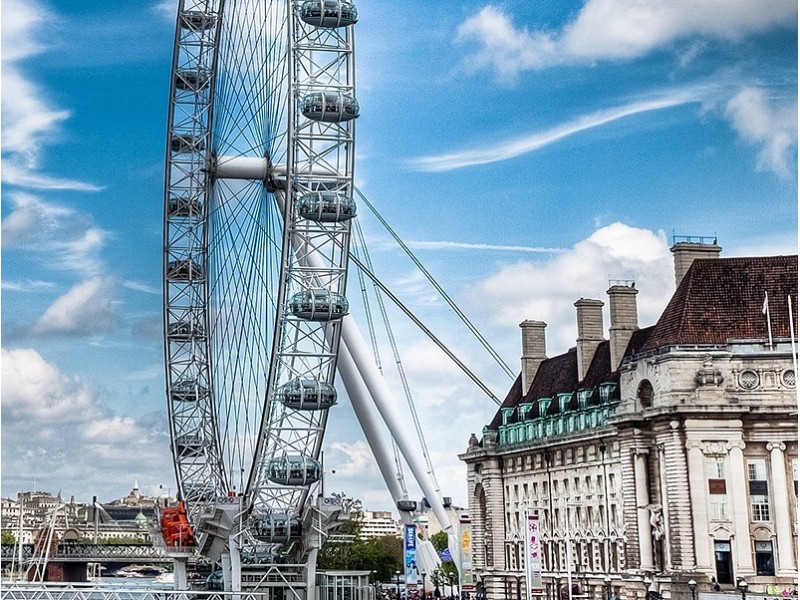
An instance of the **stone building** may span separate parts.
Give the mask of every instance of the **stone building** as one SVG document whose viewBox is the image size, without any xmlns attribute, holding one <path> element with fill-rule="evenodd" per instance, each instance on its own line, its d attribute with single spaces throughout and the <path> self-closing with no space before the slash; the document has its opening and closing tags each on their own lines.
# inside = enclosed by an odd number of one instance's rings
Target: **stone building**
<svg viewBox="0 0 800 600">
<path fill-rule="evenodd" d="M 523 584 L 524 554 L 521 533 L 526 513 L 535 511 L 541 521 L 543 597 L 640 598 L 687 598 L 712 589 L 716 580 L 723 591 L 733 590 L 742 579 L 753 594 L 795 589 L 797 573 L 797 398 L 789 313 L 797 315 L 797 256 L 719 258 L 719 245 L 686 241 L 673 245 L 677 289 L 655 326 L 639 329 L 634 282 L 613 282 L 607 293 L 611 323 L 605 340 L 601 300 L 577 300 L 578 336 L 576 346 L 560 356 L 546 357 L 545 324 L 535 320 L 522 322 L 522 371 L 480 440 L 474 435 L 461 459 L 467 466 L 469 509 L 473 524 L 472 565 L 489 599 L 518 599 Z"/>
</svg>

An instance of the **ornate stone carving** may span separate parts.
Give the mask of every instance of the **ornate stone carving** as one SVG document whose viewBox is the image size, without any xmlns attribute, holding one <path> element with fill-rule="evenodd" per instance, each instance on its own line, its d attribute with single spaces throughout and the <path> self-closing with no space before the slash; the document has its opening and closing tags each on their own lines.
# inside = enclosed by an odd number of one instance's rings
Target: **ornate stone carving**
<svg viewBox="0 0 800 600">
<path fill-rule="evenodd" d="M 704 441 L 701 445 L 701 450 L 704 455 L 719 455 L 728 454 L 733 445 L 727 441 Z"/>
<path fill-rule="evenodd" d="M 766 446 L 767 451 L 772 451 L 773 449 L 777 449 L 783 452 L 786 450 L 786 446 L 783 442 L 777 441 L 775 442 L 768 442 Z"/>
<path fill-rule="evenodd" d="M 713 360 L 712 355 L 708 354 L 704 356 L 703 367 L 696 372 L 695 381 L 699 386 L 705 386 L 709 385 L 720 386 L 724 380 L 720 370 L 713 367 Z"/>
</svg>

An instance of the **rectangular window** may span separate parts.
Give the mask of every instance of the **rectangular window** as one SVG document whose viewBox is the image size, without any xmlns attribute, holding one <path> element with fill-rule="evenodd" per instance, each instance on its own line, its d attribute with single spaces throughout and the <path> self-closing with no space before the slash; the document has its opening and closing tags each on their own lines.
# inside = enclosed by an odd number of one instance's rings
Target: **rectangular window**
<svg viewBox="0 0 800 600">
<path fill-rule="evenodd" d="M 710 479 L 725 479 L 726 475 L 725 470 L 725 461 L 723 456 L 712 456 L 707 459 L 708 477 Z"/>
<path fill-rule="evenodd" d="M 758 459 L 747 459 L 747 466 L 751 513 L 751 517 L 752 521 L 770 521 L 769 499 L 767 477 L 766 459 Z"/>
<path fill-rule="evenodd" d="M 710 514 L 710 518 L 713 520 L 728 520 L 727 505 L 727 495 L 712 495 L 709 500 Z"/>
<path fill-rule="evenodd" d="M 755 558 L 757 575 L 773 576 L 775 574 L 772 541 L 755 541 Z"/>
<path fill-rule="evenodd" d="M 769 501 L 768 496 L 756 495 L 751 495 L 751 501 L 752 521 L 770 521 Z"/>
<path fill-rule="evenodd" d="M 748 476 L 749 480 L 767 480 L 766 471 L 766 461 L 763 459 L 748 459 L 747 463 L 748 469 Z"/>
</svg>

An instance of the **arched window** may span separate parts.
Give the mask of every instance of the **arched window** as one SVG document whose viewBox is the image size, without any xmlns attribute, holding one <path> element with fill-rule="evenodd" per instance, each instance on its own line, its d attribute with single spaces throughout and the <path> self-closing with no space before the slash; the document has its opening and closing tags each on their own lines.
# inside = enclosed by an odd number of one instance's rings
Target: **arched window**
<svg viewBox="0 0 800 600">
<path fill-rule="evenodd" d="M 653 394 L 653 387 L 650 381 L 645 379 L 640 384 L 637 392 L 637 396 L 639 400 L 641 408 L 648 408 L 652 406 Z"/>
</svg>

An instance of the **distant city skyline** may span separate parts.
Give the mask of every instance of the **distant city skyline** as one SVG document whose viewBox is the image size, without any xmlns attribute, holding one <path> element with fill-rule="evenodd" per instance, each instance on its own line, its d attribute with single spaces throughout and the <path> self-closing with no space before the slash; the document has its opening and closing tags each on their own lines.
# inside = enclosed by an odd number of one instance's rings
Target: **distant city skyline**
<svg viewBox="0 0 800 600">
<path fill-rule="evenodd" d="M 576 343 L 574 301 L 581 297 L 603 298 L 610 278 L 636 280 L 641 326 L 653 324 L 674 289 L 670 248 L 673 235 L 717 236 L 725 257 L 797 253 L 797 2 L 792 1 L 597 0 L 435 3 L 402 0 L 389 4 L 358 2 L 356 91 L 362 114 L 357 123 L 357 184 L 515 372 L 519 372 L 520 322 L 531 318 L 547 322 L 548 355 L 558 354 Z M 167 100 L 177 1 L 160 0 L 119 6 L 96 0 L 4 0 L 2 15 L 2 405 L 2 496 L 38 485 L 79 497 L 123 497 L 136 477 L 144 490 L 175 489 L 166 412 L 161 319 L 163 178 Z M 457 456 L 497 409 L 429 340 L 392 311 L 398 343 L 443 494 L 464 507 L 467 475 Z M 358 209 L 377 275 L 502 399 L 512 381 L 483 354 L 364 208 Z M 339 406 L 332 412 L 325 440 L 326 490 L 347 492 L 372 510 L 395 510 L 343 391 Z M 386 368 L 391 387 L 402 389 Z"/>
</svg>

